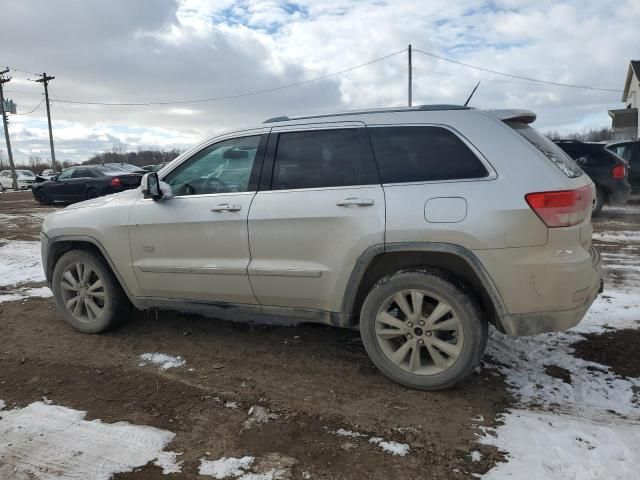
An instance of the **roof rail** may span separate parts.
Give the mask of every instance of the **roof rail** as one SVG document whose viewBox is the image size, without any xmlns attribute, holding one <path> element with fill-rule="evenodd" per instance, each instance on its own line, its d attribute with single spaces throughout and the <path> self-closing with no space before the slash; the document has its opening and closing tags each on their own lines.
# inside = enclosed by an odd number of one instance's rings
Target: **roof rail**
<svg viewBox="0 0 640 480">
<path fill-rule="evenodd" d="M 422 105 L 411 107 L 395 107 L 374 109 L 362 110 L 357 110 L 342 112 L 312 115 L 286 116 L 279 116 L 267 119 L 262 123 L 272 123 L 296 120 L 307 119 L 333 117 L 368 114 L 400 112 L 423 111 L 434 111 L 457 110 L 468 110 L 473 108 L 459 105 L 437 104 L 432 105 Z"/>
</svg>

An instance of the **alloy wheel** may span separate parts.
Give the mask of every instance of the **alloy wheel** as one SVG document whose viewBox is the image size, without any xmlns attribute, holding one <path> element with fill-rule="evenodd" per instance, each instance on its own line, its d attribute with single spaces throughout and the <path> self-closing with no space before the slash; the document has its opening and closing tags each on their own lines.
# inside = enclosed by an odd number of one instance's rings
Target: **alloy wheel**
<svg viewBox="0 0 640 480">
<path fill-rule="evenodd" d="M 101 316 L 105 308 L 106 295 L 103 280 L 99 274 L 88 265 L 84 263 L 77 262 L 68 266 L 63 273 L 60 284 L 62 298 L 65 306 L 72 316 L 78 320 L 85 323 L 92 322 L 97 318 Z"/>
<path fill-rule="evenodd" d="M 441 373 L 450 368 L 462 353 L 464 341 L 464 333 L 462 323 L 451 306 L 442 299 L 424 290 L 411 289 L 397 292 L 384 301 L 376 314 L 375 329 L 377 342 L 385 356 L 395 365 L 406 372 L 418 375 L 433 375 Z"/>
</svg>

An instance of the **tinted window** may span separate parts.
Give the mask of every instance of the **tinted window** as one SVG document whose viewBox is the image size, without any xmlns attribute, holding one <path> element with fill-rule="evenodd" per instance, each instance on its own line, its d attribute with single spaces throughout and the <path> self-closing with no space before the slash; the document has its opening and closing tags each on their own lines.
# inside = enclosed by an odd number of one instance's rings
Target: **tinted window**
<svg viewBox="0 0 640 480">
<path fill-rule="evenodd" d="M 73 175 L 73 178 L 81 178 L 94 177 L 94 174 L 88 169 L 87 169 L 80 168 L 76 169 Z"/>
<path fill-rule="evenodd" d="M 375 184 L 379 182 L 375 165 L 364 141 L 362 129 L 337 129 L 300 132 L 283 133 L 279 135 L 274 168 L 272 186 L 274 190 Z"/>
<path fill-rule="evenodd" d="M 60 180 L 71 178 L 75 170 L 75 168 L 70 168 L 68 169 L 63 171 L 58 177 L 59 181 Z"/>
<path fill-rule="evenodd" d="M 174 195 L 185 195 L 219 193 L 248 191 L 255 158 L 262 135 L 256 135 L 221 141 L 200 151 L 167 175 L 163 180 L 171 186 Z M 255 185 L 250 186 L 254 189 Z"/>
<path fill-rule="evenodd" d="M 489 173 L 476 156 L 457 136 L 447 129 L 436 127 L 408 126 L 410 127 L 373 127 L 368 129 L 372 142 L 383 183 L 391 183 L 464 179 L 486 177 Z"/>
</svg>

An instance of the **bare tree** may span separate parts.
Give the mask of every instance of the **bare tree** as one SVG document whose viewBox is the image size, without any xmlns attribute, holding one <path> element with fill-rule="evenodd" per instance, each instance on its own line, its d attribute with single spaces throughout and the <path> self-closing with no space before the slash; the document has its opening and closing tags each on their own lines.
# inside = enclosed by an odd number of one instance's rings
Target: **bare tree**
<svg viewBox="0 0 640 480">
<path fill-rule="evenodd" d="M 123 155 L 126 153 L 127 149 L 127 145 L 123 143 L 112 144 L 111 152 L 118 155 Z"/>
</svg>

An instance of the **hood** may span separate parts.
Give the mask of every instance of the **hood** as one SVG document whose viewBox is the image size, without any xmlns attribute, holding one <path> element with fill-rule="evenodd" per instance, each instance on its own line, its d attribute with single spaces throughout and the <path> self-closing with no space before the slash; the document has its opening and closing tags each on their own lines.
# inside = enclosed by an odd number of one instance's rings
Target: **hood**
<svg viewBox="0 0 640 480">
<path fill-rule="evenodd" d="M 72 204 L 64 208 L 62 211 L 73 210 L 88 208 L 99 208 L 114 202 L 122 202 L 122 201 L 130 203 L 140 194 L 140 188 L 135 189 L 125 190 L 121 192 L 99 197 L 92 199 Z"/>
</svg>

